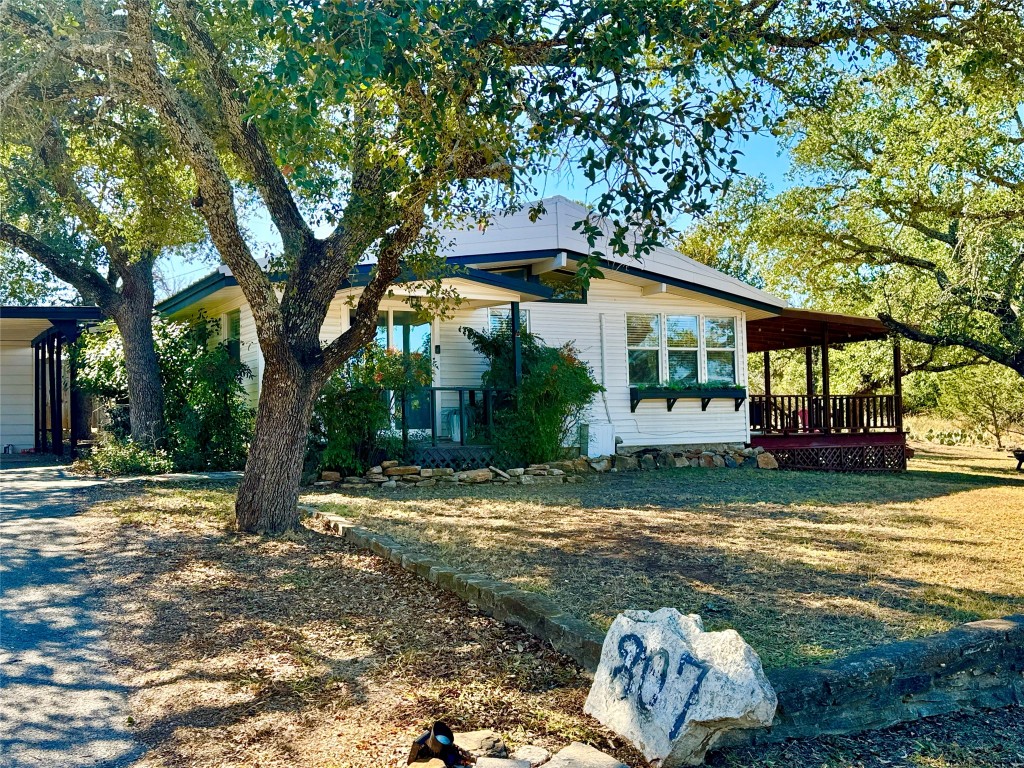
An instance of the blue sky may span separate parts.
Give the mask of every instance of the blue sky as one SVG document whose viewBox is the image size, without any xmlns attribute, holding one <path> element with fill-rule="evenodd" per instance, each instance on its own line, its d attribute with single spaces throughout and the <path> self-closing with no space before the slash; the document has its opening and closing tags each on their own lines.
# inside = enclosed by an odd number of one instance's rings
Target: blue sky
<svg viewBox="0 0 1024 768">
<path fill-rule="evenodd" d="M 739 171 L 744 174 L 765 177 L 776 192 L 787 186 L 786 174 L 790 163 L 788 155 L 775 138 L 768 135 L 755 135 L 742 145 L 742 155 L 739 160 Z M 216 267 L 218 262 L 213 258 L 205 260 L 186 260 L 177 255 L 164 258 L 160 266 L 165 285 L 158 293 L 161 298 L 183 288 L 207 275 Z M 579 174 L 561 174 L 560 176 L 538 179 L 539 196 L 544 197 L 563 195 L 571 199 L 587 202 L 597 197 L 604 190 L 596 189 L 588 190 L 584 179 Z M 246 223 L 260 256 L 276 252 L 280 241 L 268 218 L 264 215 L 257 214 Z M 682 229 L 689 221 L 681 216 L 673 225 Z"/>
</svg>

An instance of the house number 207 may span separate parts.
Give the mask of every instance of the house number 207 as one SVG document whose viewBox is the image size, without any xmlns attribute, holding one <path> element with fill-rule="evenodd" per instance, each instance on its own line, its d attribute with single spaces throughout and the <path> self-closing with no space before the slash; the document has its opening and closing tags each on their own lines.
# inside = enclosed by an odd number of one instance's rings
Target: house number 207
<svg viewBox="0 0 1024 768">
<path fill-rule="evenodd" d="M 669 734 L 669 739 L 674 740 L 685 723 L 687 714 L 695 702 L 701 686 L 709 671 L 709 667 L 685 651 L 681 655 L 677 665 L 672 669 L 670 654 L 666 649 L 648 649 L 642 638 L 633 633 L 622 635 L 618 643 L 619 664 L 612 669 L 611 678 L 619 684 L 620 699 L 632 698 L 638 711 L 642 714 L 647 714 L 656 706 L 669 682 L 670 674 L 677 678 L 689 679 L 689 688 L 684 694 L 684 702 L 674 721 L 673 727 Z"/>
</svg>

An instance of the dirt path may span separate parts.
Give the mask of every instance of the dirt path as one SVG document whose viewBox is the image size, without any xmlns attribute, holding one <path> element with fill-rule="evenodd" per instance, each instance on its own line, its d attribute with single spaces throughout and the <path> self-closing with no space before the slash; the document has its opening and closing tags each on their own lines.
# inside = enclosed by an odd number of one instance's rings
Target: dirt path
<svg viewBox="0 0 1024 768">
<path fill-rule="evenodd" d="M 112 668 L 108 646 L 99 622 L 101 603 L 89 578 L 90 549 L 77 510 L 89 489 L 99 482 L 73 478 L 58 467 L 19 467 L 0 470 L 0 722 L 4 723 L 0 745 L 0 767 L 5 768 L 101 766 L 110 767 L 130 764 L 143 750 L 128 730 L 127 697 Z"/>
</svg>

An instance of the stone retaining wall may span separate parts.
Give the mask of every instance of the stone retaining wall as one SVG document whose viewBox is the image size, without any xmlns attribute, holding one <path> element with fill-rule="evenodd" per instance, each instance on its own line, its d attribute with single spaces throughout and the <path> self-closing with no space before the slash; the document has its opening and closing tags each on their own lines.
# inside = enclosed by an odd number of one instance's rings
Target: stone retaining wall
<svg viewBox="0 0 1024 768">
<path fill-rule="evenodd" d="M 553 484 L 581 482 L 584 475 L 611 472 L 646 471 L 693 467 L 778 469 L 778 462 L 762 448 L 718 444 L 695 446 L 674 446 L 626 449 L 614 456 L 586 457 L 506 469 L 493 466 L 482 469 L 456 471 L 448 468 L 434 469 L 411 465 L 402 465 L 396 461 L 386 461 L 372 468 L 363 476 L 342 476 L 339 472 L 324 471 L 315 486 L 353 489 L 376 486 L 382 489 L 395 489 L 401 487 L 430 487 L 438 485 L 490 484 Z"/>
<path fill-rule="evenodd" d="M 1024 706 L 1024 614 L 972 623 L 932 636 L 883 645 L 838 659 L 828 665 L 774 670 L 767 674 L 778 696 L 779 706 L 771 729 L 729 732 L 716 747 L 738 746 L 830 734 L 849 734 L 964 709 Z M 599 663 L 604 634 L 585 622 L 564 613 L 552 599 L 494 579 L 489 576 L 453 568 L 402 545 L 387 536 L 370 532 L 339 516 L 307 508 L 331 530 L 358 547 L 365 548 L 472 603 L 494 618 L 521 626 L 593 673 Z"/>
<path fill-rule="evenodd" d="M 1024 614 L 969 623 L 936 635 L 879 646 L 841 658 L 821 667 L 780 669 L 768 673 L 780 701 L 772 728 L 758 731 L 740 731 L 727 734 L 720 746 L 745 745 L 825 734 L 847 734 L 888 727 L 899 723 L 965 709 L 1024 706 Z"/>
</svg>

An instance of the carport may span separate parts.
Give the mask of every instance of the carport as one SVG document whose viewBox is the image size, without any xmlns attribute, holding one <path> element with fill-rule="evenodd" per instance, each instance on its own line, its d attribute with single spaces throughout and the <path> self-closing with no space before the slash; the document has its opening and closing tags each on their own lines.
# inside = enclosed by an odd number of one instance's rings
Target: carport
<svg viewBox="0 0 1024 768">
<path fill-rule="evenodd" d="M 73 360 L 66 348 L 76 341 L 84 327 L 103 319 L 99 308 L 86 306 L 0 306 L 0 443 L 5 453 L 51 453 L 64 456 L 67 445 L 73 450 L 79 440 L 88 436 L 88 414 L 84 412 L 82 395 L 74 383 L 76 374 Z"/>
</svg>

